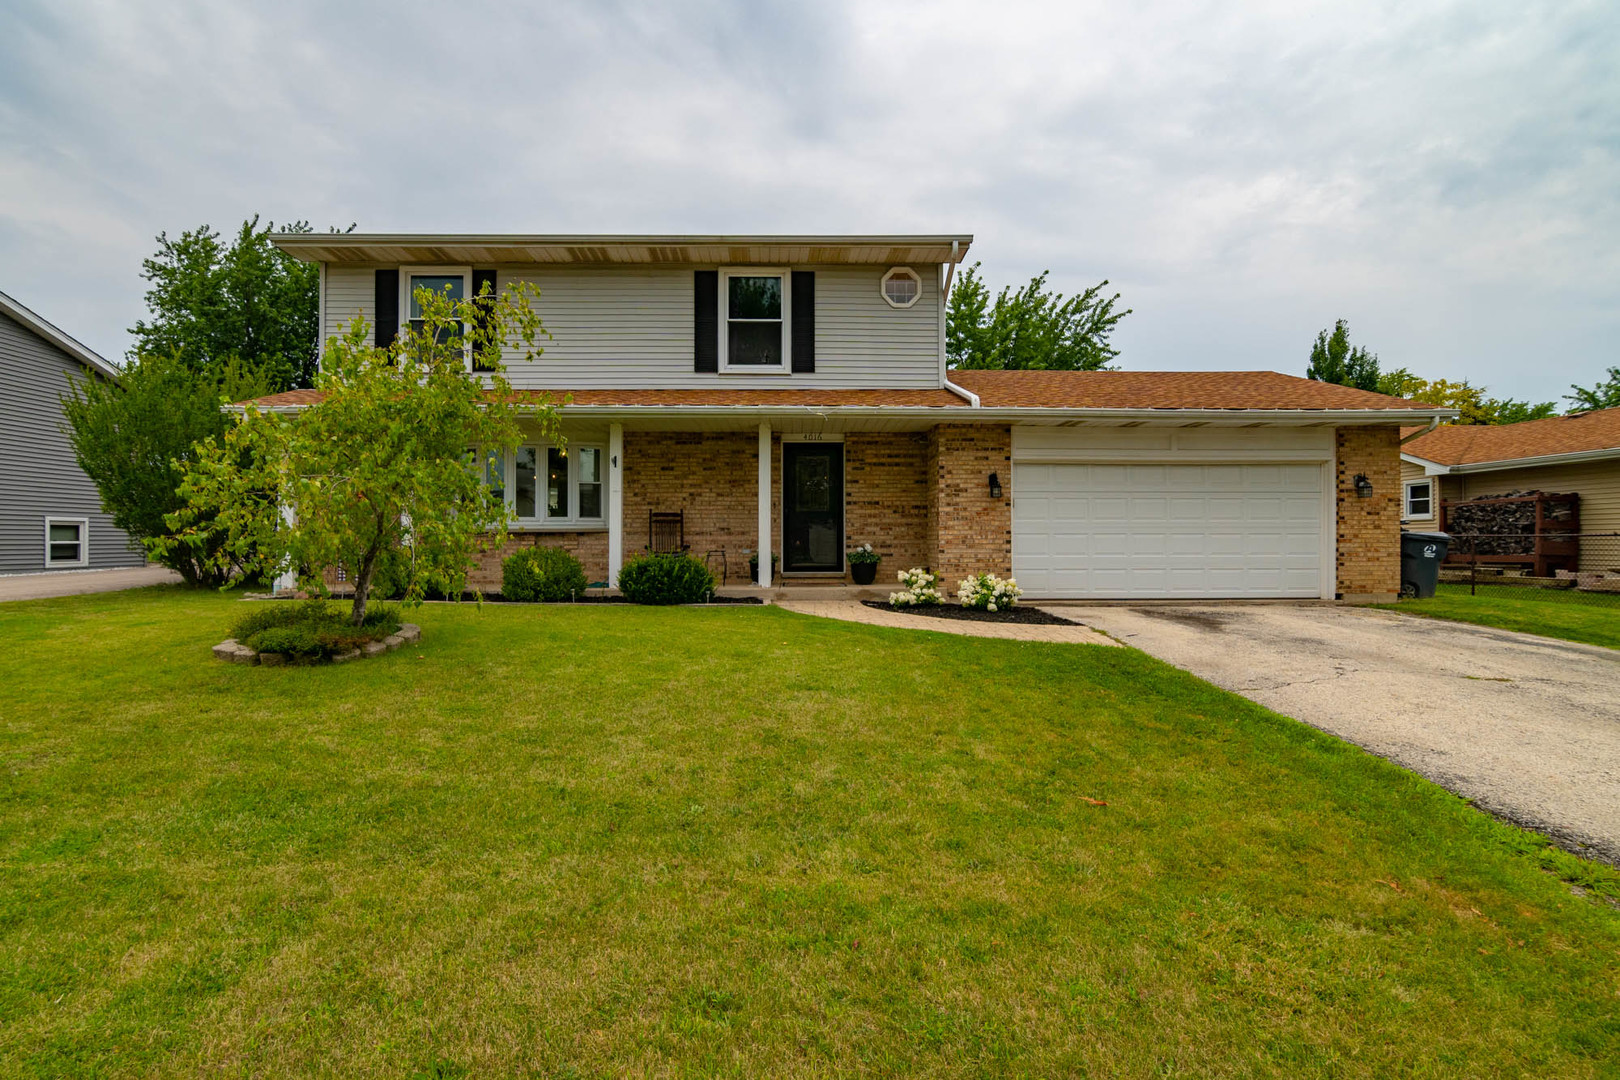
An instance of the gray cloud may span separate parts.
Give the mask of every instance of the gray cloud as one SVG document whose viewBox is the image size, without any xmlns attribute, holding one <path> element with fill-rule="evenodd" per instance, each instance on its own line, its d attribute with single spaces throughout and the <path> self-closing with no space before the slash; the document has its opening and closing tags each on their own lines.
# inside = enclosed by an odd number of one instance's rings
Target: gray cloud
<svg viewBox="0 0 1620 1080">
<path fill-rule="evenodd" d="M 1300 371 L 1313 333 L 1342 315 L 1388 365 L 1485 382 L 1498 392 L 1549 399 L 1615 363 L 1620 256 L 1620 14 L 1604 4 L 1415 3 L 1362 5 L 1164 3 L 1156 5 L 714 4 L 553 4 L 533 11 L 483 5 L 453 16 L 444 5 L 279 3 L 255 6 L 38 3 L 9 9 L 0 43 L 0 285 L 109 355 L 121 355 L 142 305 L 138 266 L 156 234 L 208 222 L 225 231 L 252 213 L 374 230 L 587 231 L 834 231 L 971 230 L 991 281 L 1014 282 L 1047 267 L 1066 291 L 1109 277 L 1135 310 L 1119 338 L 1128 368 L 1244 367 Z"/>
</svg>

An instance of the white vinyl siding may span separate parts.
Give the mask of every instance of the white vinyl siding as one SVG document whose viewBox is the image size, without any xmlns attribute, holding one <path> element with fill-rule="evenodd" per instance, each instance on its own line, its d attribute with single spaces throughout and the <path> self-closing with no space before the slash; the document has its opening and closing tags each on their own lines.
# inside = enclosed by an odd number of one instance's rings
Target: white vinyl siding
<svg viewBox="0 0 1620 1080">
<path fill-rule="evenodd" d="M 328 338 L 344 334 L 357 316 L 363 316 L 370 326 L 375 324 L 375 267 L 356 268 L 328 264 L 326 268 L 325 325 L 322 335 L 322 351 Z"/>
<path fill-rule="evenodd" d="M 536 308 L 552 338 L 539 341 L 545 352 L 534 364 L 514 363 L 506 372 L 515 387 L 537 389 L 713 388 L 760 385 L 747 374 L 694 373 L 693 268 L 497 268 L 500 289 L 525 280 L 542 291 Z M 939 384 L 940 329 L 937 273 L 918 267 L 923 292 L 918 302 L 905 310 L 892 308 L 881 296 L 880 282 L 888 266 L 824 268 L 797 265 L 787 269 L 816 271 L 816 372 L 782 376 L 770 384 L 782 388 L 936 388 Z M 355 268 L 327 265 L 327 336 L 358 314 L 374 319 L 374 267 Z"/>
</svg>

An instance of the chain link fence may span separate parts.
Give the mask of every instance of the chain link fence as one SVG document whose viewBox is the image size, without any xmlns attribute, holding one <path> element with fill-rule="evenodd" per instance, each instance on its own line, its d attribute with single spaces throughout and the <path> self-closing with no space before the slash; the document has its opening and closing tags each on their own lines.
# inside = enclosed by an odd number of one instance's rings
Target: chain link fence
<svg viewBox="0 0 1620 1080">
<path fill-rule="evenodd" d="M 1620 607 L 1620 533 L 1453 533 L 1439 579 L 1443 591 L 1554 600 Z"/>
</svg>

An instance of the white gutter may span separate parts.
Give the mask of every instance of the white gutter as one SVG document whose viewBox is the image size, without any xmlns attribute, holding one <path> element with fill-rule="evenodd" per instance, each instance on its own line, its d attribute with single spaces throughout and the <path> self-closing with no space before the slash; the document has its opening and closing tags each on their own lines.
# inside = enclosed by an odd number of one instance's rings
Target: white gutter
<svg viewBox="0 0 1620 1080">
<path fill-rule="evenodd" d="M 1089 421 L 1126 421 L 1179 423 L 1184 421 L 1248 424 L 1271 422 L 1300 425 L 1393 424 L 1405 419 L 1423 419 L 1432 414 L 1419 412 L 1414 418 L 1408 410 L 1302 410 L 1068 408 L 1026 408 L 938 406 L 725 405 L 593 405 L 571 404 L 556 406 L 568 416 L 659 418 L 769 417 L 773 416 L 913 419 L 954 417 L 977 423 L 1012 423 L 1036 421 L 1083 423 Z M 296 413 L 307 405 L 280 405 L 259 408 L 264 413 Z M 243 412 L 245 406 L 233 404 L 225 407 L 228 411 Z"/>
<path fill-rule="evenodd" d="M 1425 467 L 1429 475 L 1458 475 L 1591 462 L 1620 459 L 1620 446 L 1593 450 L 1452 465 L 1441 464 L 1412 454 L 1402 454 L 1403 460 Z"/>
</svg>

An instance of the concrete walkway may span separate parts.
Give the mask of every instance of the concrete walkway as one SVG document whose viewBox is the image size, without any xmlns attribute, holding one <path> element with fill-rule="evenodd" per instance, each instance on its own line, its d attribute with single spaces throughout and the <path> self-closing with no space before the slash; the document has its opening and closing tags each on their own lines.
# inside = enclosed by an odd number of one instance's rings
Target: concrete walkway
<svg viewBox="0 0 1620 1080">
<path fill-rule="evenodd" d="M 1403 765 L 1504 818 L 1553 836 L 1570 849 L 1620 865 L 1620 651 L 1524 634 L 1378 610 L 1321 606 L 1068 606 L 1057 609 L 1172 664 Z"/>
<path fill-rule="evenodd" d="M 65 571 L 0 576 L 0 602 L 41 599 L 74 595 L 115 591 L 161 584 L 176 584 L 182 580 L 178 574 L 159 566 L 120 569 Z"/>
<path fill-rule="evenodd" d="M 995 623 L 904 614 L 870 607 L 854 600 L 781 600 L 776 605 L 784 609 L 804 614 L 887 627 L 914 630 L 925 630 L 966 636 L 1055 643 L 1118 646 L 1118 642 L 1084 625 L 1047 625 Z"/>
</svg>

